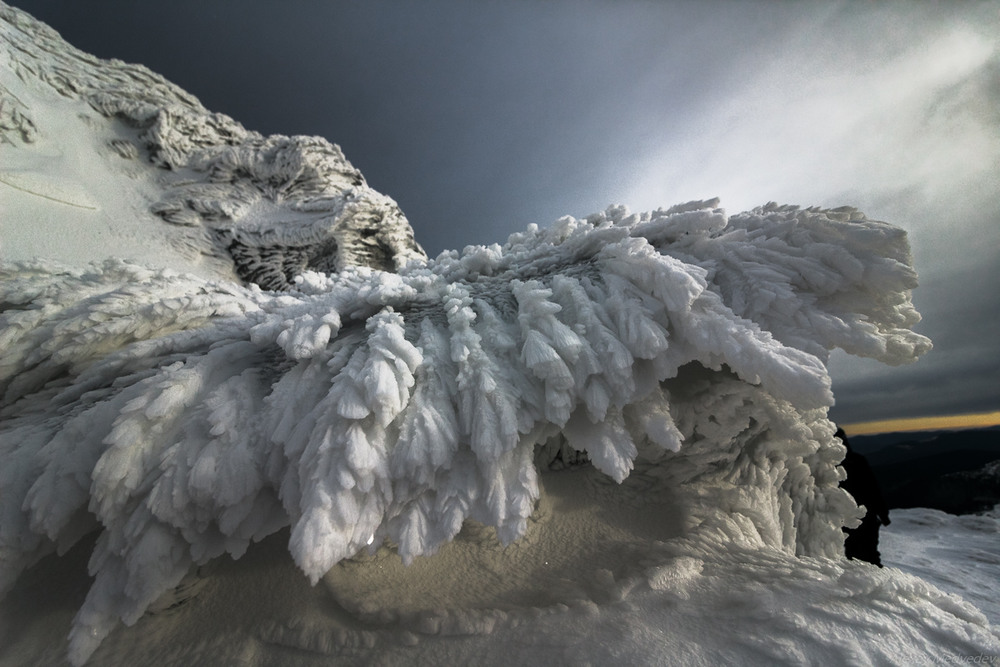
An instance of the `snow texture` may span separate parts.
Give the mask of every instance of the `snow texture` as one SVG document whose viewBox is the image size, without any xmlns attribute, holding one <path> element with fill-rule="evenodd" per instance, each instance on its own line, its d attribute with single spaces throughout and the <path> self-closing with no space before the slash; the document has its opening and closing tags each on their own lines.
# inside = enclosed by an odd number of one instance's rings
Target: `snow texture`
<svg viewBox="0 0 1000 667">
<path fill-rule="evenodd" d="M 645 586 L 658 591 L 713 567 L 741 568 L 752 552 L 780 567 L 812 557 L 797 575 L 809 581 L 842 553 L 842 525 L 853 525 L 859 509 L 838 486 L 843 450 L 825 413 L 833 401 L 825 363 L 832 348 L 900 365 L 929 350 L 930 342 L 909 329 L 919 318 L 909 299 L 915 283 L 905 232 L 848 208 L 826 210 L 770 205 L 729 217 L 713 199 L 635 215 L 622 207 L 512 235 L 505 245 L 477 246 L 425 259 L 395 203 L 369 189 L 335 147 L 318 138 L 261 137 L 220 116 L 145 69 L 81 55 L 23 13 L 1 6 L 6 65 L 26 85 L 46 85 L 92 106 L 108 121 L 136 129 L 118 146 L 164 172 L 152 210 L 197 252 L 231 260 L 241 281 L 212 268 L 191 272 L 115 259 L 74 267 L 43 261 L 7 261 L 0 271 L 0 590 L 10 590 L 25 570 L 53 551 L 64 554 L 87 535 L 97 534 L 88 569 L 95 578 L 70 632 L 69 659 L 83 665 L 118 623 L 134 624 L 194 568 L 226 554 L 237 560 L 255 543 L 287 527 L 290 556 L 313 584 L 357 554 L 390 547 L 406 564 L 439 551 L 469 525 L 491 526 L 502 545 L 524 538 L 544 499 L 539 475 L 555 463 L 585 461 L 618 484 L 637 474 L 650 490 L 667 488 L 682 526 L 658 548 L 677 563 L 649 570 Z M 43 124 L 33 108 L 4 107 L 4 141 L 28 143 Z M 962 603 L 947 604 L 956 630 L 970 646 L 985 645 L 984 619 Z M 629 593 L 611 577 L 606 588 L 620 598 Z"/>
<path fill-rule="evenodd" d="M 1000 621 L 1000 506 L 986 512 L 958 516 L 927 508 L 893 509 L 891 525 L 883 529 L 880 544 L 885 562 L 932 583 L 940 588 L 975 604 L 995 627 Z M 995 462 L 983 470 L 997 467 Z"/>
<path fill-rule="evenodd" d="M 332 272 L 348 265 L 361 264 L 389 270 L 424 256 L 396 202 L 368 187 L 359 171 L 346 160 L 338 147 L 318 137 L 261 136 L 222 114 L 209 112 L 192 96 L 143 66 L 97 59 L 66 44 L 54 31 L 19 10 L 0 5 L 3 78 L 0 88 L 0 145 L 8 149 L 0 171 L 0 185 L 77 208 L 98 209 L 85 191 L 108 187 L 105 183 L 74 184 L 72 177 L 55 184 L 19 166 L 19 155 L 35 144 L 52 143 L 47 152 L 70 153 L 66 132 L 81 131 L 72 126 L 48 129 L 60 136 L 46 137 L 46 110 L 75 101 L 74 115 L 85 120 L 84 130 L 104 141 L 94 149 L 103 159 L 98 169 L 103 172 L 125 172 L 130 177 L 123 187 L 136 189 L 139 176 L 153 173 L 157 186 L 150 192 L 147 212 L 172 226 L 160 251 L 207 263 L 212 258 L 224 258 L 228 275 L 272 289 L 287 289 L 289 279 L 306 268 Z M 43 151 L 30 166 L 52 156 Z M 26 100 L 41 100 L 37 108 L 30 108 Z"/>
<path fill-rule="evenodd" d="M 305 273 L 288 293 L 272 292 L 116 262 L 71 271 L 34 263 L 2 268 L 2 456 L 4 583 L 52 549 L 65 550 L 89 528 L 102 531 L 90 563 L 96 579 L 74 629 L 72 651 L 85 658 L 120 617 L 129 624 L 194 566 L 226 553 L 239 558 L 251 543 L 290 523 L 292 556 L 313 582 L 370 544 L 395 543 L 404 561 L 435 551 L 471 519 L 494 527 L 505 544 L 521 537 L 539 496 L 534 452 L 555 437 L 617 482 L 626 479 L 639 456 L 670 466 L 675 483 L 724 468 L 727 489 L 713 489 L 713 505 L 732 493 L 731 513 L 743 504 L 762 543 L 802 554 L 833 556 L 841 550 L 840 526 L 855 513 L 849 497 L 837 487 L 842 449 L 832 442 L 825 409 L 833 401 L 823 363 L 826 350 L 838 345 L 898 363 L 927 345 L 902 327 L 914 318 L 905 292 L 913 283 L 903 247 L 879 247 L 869 239 L 904 236 L 854 214 L 769 207 L 729 218 L 708 204 L 696 209 L 629 216 L 621 209 L 516 235 L 504 246 L 470 248 L 392 273 L 356 266 L 331 275 Z M 765 252 L 775 267 L 771 282 L 709 278 L 737 270 L 716 258 Z M 731 306 L 740 296 L 733 286 L 783 293 L 783 307 L 751 319 Z M 866 278 L 873 273 L 898 289 L 869 299 Z M 816 251 L 832 235 L 841 238 L 840 253 Z M 815 326 L 808 351 L 798 348 L 808 322 Z M 722 481 L 698 479 L 705 492 Z"/>
</svg>

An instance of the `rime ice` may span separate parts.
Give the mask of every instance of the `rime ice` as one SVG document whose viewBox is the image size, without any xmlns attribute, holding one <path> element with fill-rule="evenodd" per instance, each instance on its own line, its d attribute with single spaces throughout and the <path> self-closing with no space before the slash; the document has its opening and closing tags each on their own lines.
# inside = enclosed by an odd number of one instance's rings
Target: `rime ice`
<svg viewBox="0 0 1000 667">
<path fill-rule="evenodd" d="M 825 414 L 833 399 L 824 362 L 833 347 L 893 364 L 911 362 L 931 345 L 909 328 L 919 319 L 909 300 L 916 281 L 904 232 L 848 208 L 827 210 L 771 205 L 729 217 L 714 199 L 638 214 L 621 207 L 512 235 L 506 243 L 424 258 L 395 203 L 370 189 L 335 147 L 318 138 L 259 137 L 198 103 L 146 70 L 83 57 L 21 13 L 3 8 L 3 38 L 22 50 L 4 56 L 20 85 L 40 99 L 53 87 L 119 133 L 116 155 L 146 155 L 133 174 L 158 194 L 143 224 L 180 243 L 136 262 L 113 258 L 71 266 L 43 261 L 7 261 L 0 268 L 0 458 L 0 585 L 5 590 L 45 554 L 66 551 L 88 533 L 99 535 L 89 562 L 94 582 L 72 626 L 68 655 L 82 665 L 120 623 L 131 625 L 193 569 L 226 555 L 240 559 L 252 544 L 287 528 L 290 557 L 313 584 L 365 550 L 392 549 L 405 564 L 443 550 L 474 522 L 494 529 L 498 545 L 524 541 L 546 505 L 544 474 L 554 462 L 588 462 L 626 495 L 649 493 L 675 528 L 641 547 L 646 570 L 604 571 L 592 581 L 598 600 L 623 600 L 637 587 L 678 596 L 707 570 L 736 575 L 757 557 L 768 568 L 794 568 L 802 583 L 841 572 L 842 526 L 855 520 L 859 510 L 838 485 L 843 451 Z M 414 631 L 490 634 L 516 613 L 398 614 L 382 613 Z M 974 612 L 958 604 L 956 631 L 973 648 L 991 641 Z M 46 106 L 23 110 L 33 132 L 45 134 Z M 35 135 L 23 129 L 11 135 L 28 150 Z M 596 548 L 577 536 L 575 550 Z"/>
</svg>

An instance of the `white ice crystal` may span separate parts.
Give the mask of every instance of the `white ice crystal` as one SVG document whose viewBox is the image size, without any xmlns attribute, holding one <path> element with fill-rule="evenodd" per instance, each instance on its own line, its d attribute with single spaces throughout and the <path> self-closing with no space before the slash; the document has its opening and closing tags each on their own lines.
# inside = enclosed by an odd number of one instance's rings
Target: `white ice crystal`
<svg viewBox="0 0 1000 667">
<path fill-rule="evenodd" d="M 538 495 L 534 450 L 557 436 L 617 482 L 627 477 L 639 454 L 672 466 L 696 432 L 713 443 L 737 441 L 753 428 L 748 403 L 766 399 L 798 421 L 832 403 L 824 353 L 835 346 L 863 350 L 897 363 L 900 347 L 922 352 L 927 341 L 903 328 L 914 316 L 905 292 L 914 285 L 902 234 L 892 234 L 896 244 L 873 248 L 868 238 L 886 235 L 886 226 L 853 214 L 770 206 L 726 219 L 711 201 L 696 210 L 624 216 L 621 210 L 515 236 L 485 263 L 482 247 L 404 268 L 397 274 L 352 267 L 330 277 L 322 291 L 276 293 L 112 263 L 69 272 L 36 264 L 4 266 L 2 277 L 3 393 L 3 580 L 7 583 L 52 548 L 66 549 L 80 534 L 78 518 L 90 514 L 101 534 L 91 564 L 96 580 L 73 630 L 76 661 L 83 660 L 120 617 L 129 623 L 194 565 L 228 552 L 239 557 L 250 543 L 290 523 L 292 557 L 313 581 L 373 541 L 395 543 L 405 559 L 433 552 L 471 518 L 495 527 L 505 542 L 522 536 Z M 803 553 L 834 554 L 840 547 L 839 528 L 854 510 L 837 486 L 840 449 L 814 426 L 784 436 L 769 422 L 769 439 L 790 442 L 750 469 L 745 488 L 784 486 L 780 521 L 758 520 L 769 542 Z M 735 287 L 784 293 L 781 309 L 762 313 L 734 312 Z M 711 406 L 715 433 L 676 396 L 700 384 L 710 388 L 697 402 Z M 774 268 L 770 284 L 743 281 L 739 270 L 761 256 Z M 815 249 L 832 235 L 843 239 L 835 259 Z M 731 383 L 760 390 L 728 405 Z M 884 286 L 872 300 L 864 282 L 877 271 Z M 812 328 L 807 351 L 797 347 L 808 323 Z"/>
</svg>

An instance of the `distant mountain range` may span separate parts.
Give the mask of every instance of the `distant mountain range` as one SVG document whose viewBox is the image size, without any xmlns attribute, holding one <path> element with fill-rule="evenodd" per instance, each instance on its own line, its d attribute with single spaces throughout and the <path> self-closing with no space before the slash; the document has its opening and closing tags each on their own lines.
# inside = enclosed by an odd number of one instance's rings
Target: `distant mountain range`
<svg viewBox="0 0 1000 667">
<path fill-rule="evenodd" d="M 965 514 L 986 510 L 1000 503 L 1000 426 L 991 428 L 892 433 L 850 437 L 851 447 L 866 457 L 870 464 L 890 508 L 928 507 L 956 514 Z"/>
</svg>

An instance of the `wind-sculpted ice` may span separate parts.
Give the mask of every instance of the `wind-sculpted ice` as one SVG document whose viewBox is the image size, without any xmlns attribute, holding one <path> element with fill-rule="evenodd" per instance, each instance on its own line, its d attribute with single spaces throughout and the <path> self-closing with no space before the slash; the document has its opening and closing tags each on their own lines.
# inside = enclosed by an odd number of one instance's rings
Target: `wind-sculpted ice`
<svg viewBox="0 0 1000 667">
<path fill-rule="evenodd" d="M 368 188 L 335 146 L 316 138 L 262 137 L 215 113 L 145 69 L 81 55 L 25 14 L 0 6 L 10 85 L 45 100 L 52 88 L 112 135 L 115 154 L 134 162 L 130 178 L 150 191 L 154 221 L 206 263 L 143 265 L 116 259 L 74 267 L 43 261 L 5 262 L 0 276 L 0 592 L 47 553 L 64 553 L 86 535 L 98 534 L 89 567 L 95 579 L 71 631 L 70 660 L 82 665 L 119 621 L 130 625 L 192 568 L 224 554 L 239 558 L 253 542 L 290 527 L 290 555 L 313 583 L 358 552 L 388 544 L 408 563 L 449 543 L 468 520 L 492 526 L 503 544 L 521 539 L 542 495 L 539 473 L 555 461 L 586 461 L 619 483 L 637 468 L 674 498 L 684 519 L 671 549 L 686 559 L 705 557 L 725 544 L 831 558 L 842 553 L 842 531 L 859 510 L 838 484 L 843 451 L 825 414 L 833 399 L 825 363 L 833 347 L 894 364 L 915 360 L 931 343 L 909 329 L 919 319 L 909 300 L 916 281 L 904 232 L 849 208 L 825 210 L 769 205 L 729 218 L 714 199 L 636 215 L 621 207 L 512 235 L 505 245 L 478 246 L 426 260 L 396 204 Z M 49 110 L 5 103 L 0 119 L 3 140 L 26 146 L 46 135 Z M 672 574 L 661 567 L 648 585 L 657 591 Z M 91 192 L 94 214 L 100 215 L 101 192 Z"/>
<path fill-rule="evenodd" d="M 823 211 L 770 206 L 728 218 L 709 201 L 635 216 L 618 207 L 585 220 L 564 218 L 548 229 L 531 228 L 500 246 L 467 248 L 393 273 L 355 266 L 336 274 L 304 273 L 286 294 L 112 262 L 81 269 L 58 269 L 40 264 L 6 266 L 2 276 L 2 471 L 4 583 L 53 548 L 64 550 L 90 529 L 101 533 L 90 564 L 96 579 L 73 630 L 72 654 L 82 662 L 120 618 L 129 624 L 194 565 L 226 553 L 238 558 L 252 542 L 291 524 L 291 555 L 314 582 L 345 557 L 388 540 L 407 561 L 453 539 L 467 518 L 493 526 L 505 543 L 521 536 L 538 497 L 535 449 L 557 446 L 586 453 L 593 465 L 618 482 L 627 477 L 638 456 L 655 461 L 698 433 L 753 430 L 751 407 L 716 409 L 705 424 L 685 424 L 673 405 L 671 381 L 682 375 L 722 387 L 734 377 L 760 389 L 777 410 L 798 416 L 800 431 L 767 436 L 797 442 L 754 464 L 761 473 L 754 482 L 781 494 L 775 546 L 815 555 L 835 555 L 841 548 L 840 526 L 854 515 L 853 505 L 837 486 L 840 451 L 815 415 L 833 402 L 823 359 L 836 346 L 899 364 L 926 350 L 928 341 L 906 329 L 917 319 L 907 296 L 914 283 L 903 232 L 849 210 Z"/>
</svg>

